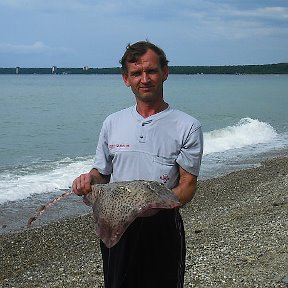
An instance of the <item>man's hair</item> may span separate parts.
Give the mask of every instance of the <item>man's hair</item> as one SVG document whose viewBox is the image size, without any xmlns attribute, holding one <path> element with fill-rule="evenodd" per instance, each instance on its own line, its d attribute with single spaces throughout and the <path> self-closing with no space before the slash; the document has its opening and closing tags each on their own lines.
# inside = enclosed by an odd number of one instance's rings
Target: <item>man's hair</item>
<svg viewBox="0 0 288 288">
<path fill-rule="evenodd" d="M 160 48 L 153 44 L 147 40 L 145 41 L 140 41 L 133 44 L 130 44 L 130 43 L 126 46 L 126 50 L 123 56 L 120 61 L 119 61 L 122 67 L 122 73 L 126 74 L 127 75 L 128 74 L 128 70 L 127 63 L 134 63 L 138 61 L 139 57 L 140 57 L 146 53 L 148 49 L 152 50 L 159 56 L 159 60 L 161 68 L 162 68 L 167 65 L 169 61 L 167 59 L 164 51 Z"/>
</svg>

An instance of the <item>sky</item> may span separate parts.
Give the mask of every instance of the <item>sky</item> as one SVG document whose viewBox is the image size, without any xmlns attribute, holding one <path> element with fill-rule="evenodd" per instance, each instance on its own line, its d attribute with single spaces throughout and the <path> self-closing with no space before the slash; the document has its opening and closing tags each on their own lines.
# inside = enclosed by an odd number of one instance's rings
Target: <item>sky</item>
<svg viewBox="0 0 288 288">
<path fill-rule="evenodd" d="M 262 64 L 281 63 L 288 63 L 288 0 L 0 0 L 0 67 L 85 67 L 117 67 L 127 44 L 146 39 L 159 46 L 165 51 L 170 65 L 182 65 L 193 66 Z"/>
</svg>

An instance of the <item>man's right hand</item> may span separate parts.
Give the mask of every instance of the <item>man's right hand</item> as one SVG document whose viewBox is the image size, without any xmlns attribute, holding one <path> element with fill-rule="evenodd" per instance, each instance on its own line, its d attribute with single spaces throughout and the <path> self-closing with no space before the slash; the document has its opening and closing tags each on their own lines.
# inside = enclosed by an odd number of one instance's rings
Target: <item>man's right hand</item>
<svg viewBox="0 0 288 288">
<path fill-rule="evenodd" d="M 93 178 L 91 174 L 89 173 L 85 173 L 87 174 L 82 174 L 74 180 L 72 186 L 72 190 L 76 195 L 80 196 L 88 194 L 92 190 L 91 185 Z"/>
<path fill-rule="evenodd" d="M 74 180 L 72 186 L 72 190 L 75 194 L 80 196 L 85 195 L 92 191 L 92 189 L 91 185 L 96 183 L 103 184 L 109 183 L 110 179 L 110 175 L 104 175 L 100 173 L 97 169 L 93 168 L 89 173 L 83 174 L 82 174 Z"/>
</svg>

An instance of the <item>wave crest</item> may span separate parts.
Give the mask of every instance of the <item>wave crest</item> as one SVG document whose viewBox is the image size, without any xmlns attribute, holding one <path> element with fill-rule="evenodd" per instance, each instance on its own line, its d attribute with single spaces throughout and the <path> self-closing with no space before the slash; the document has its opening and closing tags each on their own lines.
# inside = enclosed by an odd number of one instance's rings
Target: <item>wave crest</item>
<svg viewBox="0 0 288 288">
<path fill-rule="evenodd" d="M 277 133 L 273 127 L 268 123 L 262 122 L 256 119 L 246 118 L 242 118 L 236 125 L 232 126 L 228 126 L 224 128 L 204 133 L 204 155 L 219 152 L 223 152 L 227 150 L 245 147 L 246 146 L 269 142 L 274 139 L 277 135 Z"/>
</svg>

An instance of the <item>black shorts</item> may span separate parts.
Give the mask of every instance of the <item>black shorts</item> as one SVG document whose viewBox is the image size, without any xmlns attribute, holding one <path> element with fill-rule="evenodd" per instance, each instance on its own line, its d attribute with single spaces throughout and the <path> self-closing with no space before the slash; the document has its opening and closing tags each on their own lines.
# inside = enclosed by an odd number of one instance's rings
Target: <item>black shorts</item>
<svg viewBox="0 0 288 288">
<path fill-rule="evenodd" d="M 109 250 L 101 240 L 101 247 L 105 284 L 105 288 L 182 288 L 184 284 L 185 256 L 186 252 L 184 230 L 182 219 L 178 209 L 170 209 L 168 210 L 163 210 L 151 217 L 147 217 L 137 218 L 128 228 L 118 243 Z"/>
</svg>

